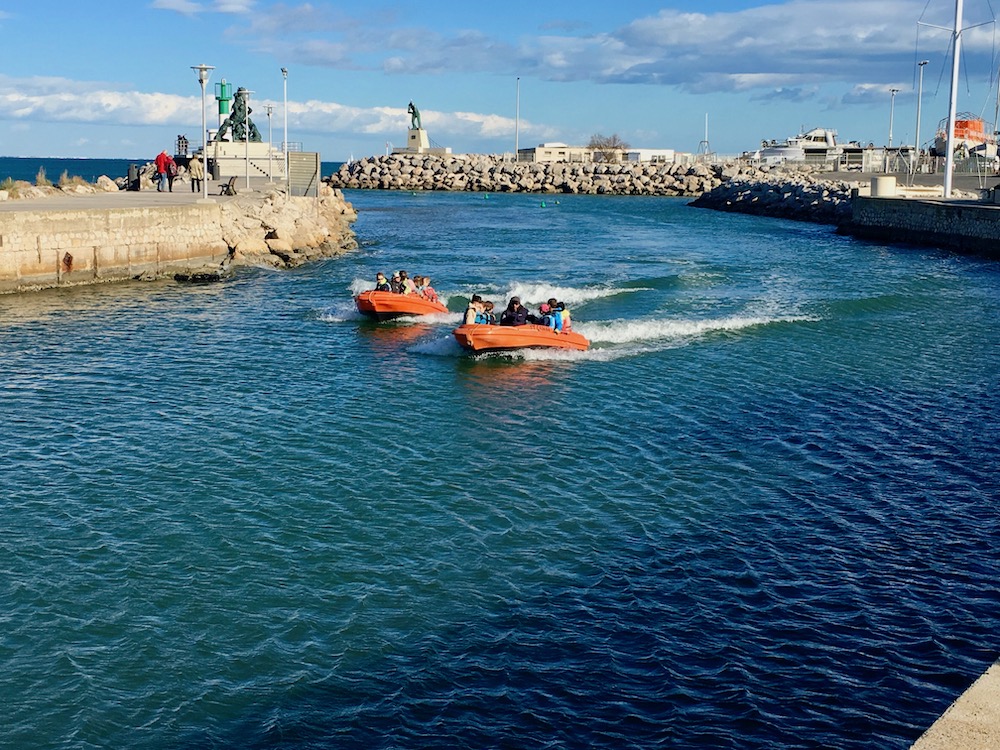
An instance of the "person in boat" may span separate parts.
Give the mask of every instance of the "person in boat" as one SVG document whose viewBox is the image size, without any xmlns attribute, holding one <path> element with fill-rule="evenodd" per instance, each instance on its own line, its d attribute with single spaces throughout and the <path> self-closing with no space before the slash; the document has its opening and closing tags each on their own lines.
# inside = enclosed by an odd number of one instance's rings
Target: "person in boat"
<svg viewBox="0 0 1000 750">
<path fill-rule="evenodd" d="M 528 321 L 529 311 L 522 305 L 519 297 L 515 296 L 511 298 L 507 307 L 501 314 L 499 322 L 500 325 L 517 326 L 525 325 Z"/>
<path fill-rule="evenodd" d="M 481 314 L 483 324 L 494 325 L 496 324 L 496 317 L 493 311 L 494 309 L 494 303 L 491 301 L 485 301 L 483 304 L 483 311 Z"/>
<path fill-rule="evenodd" d="M 554 309 L 558 312 L 559 320 L 559 324 L 556 330 L 569 332 L 571 326 L 570 313 L 564 302 L 559 301 L 555 304 Z"/>
<path fill-rule="evenodd" d="M 565 329 L 568 329 L 568 325 L 569 315 L 564 303 L 558 301 L 554 298 L 550 298 L 548 302 L 554 322 L 553 328 L 556 332 L 560 332 Z"/>
<path fill-rule="evenodd" d="M 421 276 L 421 285 L 418 289 L 422 295 L 430 301 L 437 303 L 441 301 L 438 295 L 431 285 L 431 278 L 427 276 Z"/>
<path fill-rule="evenodd" d="M 376 278 L 375 291 L 391 291 L 392 289 L 390 284 L 382 272 L 377 272 Z"/>
<path fill-rule="evenodd" d="M 393 274 L 390 283 L 390 291 L 397 293 L 401 293 L 401 283 L 400 272 L 398 271 Z"/>
<path fill-rule="evenodd" d="M 549 304 L 547 303 L 542 303 L 539 307 L 539 315 L 537 320 L 538 324 L 554 329 L 555 327 L 555 317 Z"/>
<path fill-rule="evenodd" d="M 478 323 L 478 317 L 483 308 L 482 300 L 480 295 L 474 294 L 470 300 L 464 315 L 463 322 L 465 324 L 471 324 Z"/>
<path fill-rule="evenodd" d="M 400 284 L 400 293 L 405 294 L 416 294 L 416 289 L 414 283 L 409 277 L 407 271 L 403 270 L 399 270 Z"/>
</svg>

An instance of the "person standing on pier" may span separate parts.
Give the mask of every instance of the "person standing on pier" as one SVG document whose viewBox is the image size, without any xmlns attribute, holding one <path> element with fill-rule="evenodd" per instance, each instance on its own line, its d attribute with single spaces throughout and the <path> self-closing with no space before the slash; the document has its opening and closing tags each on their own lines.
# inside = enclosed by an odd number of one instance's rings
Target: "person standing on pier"
<svg viewBox="0 0 1000 750">
<path fill-rule="evenodd" d="M 189 162 L 188 169 L 191 182 L 191 191 L 197 193 L 202 191 L 202 187 L 204 176 L 204 166 L 202 160 L 196 157 L 192 157 Z"/>
<path fill-rule="evenodd" d="M 158 179 L 157 192 L 164 192 L 168 187 L 168 165 L 174 161 L 167 153 L 164 149 L 155 159 L 155 163 Z"/>
</svg>

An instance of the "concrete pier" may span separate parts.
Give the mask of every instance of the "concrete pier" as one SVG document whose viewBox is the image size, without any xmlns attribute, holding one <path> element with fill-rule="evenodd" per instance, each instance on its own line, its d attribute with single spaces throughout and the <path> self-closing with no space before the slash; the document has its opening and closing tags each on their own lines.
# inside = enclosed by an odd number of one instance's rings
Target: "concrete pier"
<svg viewBox="0 0 1000 750">
<path fill-rule="evenodd" d="M 340 192 L 324 187 L 319 198 L 288 197 L 274 187 L 263 187 L 230 197 L 215 196 L 206 201 L 194 193 L 119 192 L 88 195 L 54 195 L 47 198 L 0 201 L 0 293 L 60 286 L 163 276 L 207 266 L 217 267 L 228 257 L 234 265 L 251 264 L 290 267 L 310 259 L 337 254 L 357 246 L 350 225 L 357 216 Z"/>
<path fill-rule="evenodd" d="M 852 199 L 851 219 L 839 227 L 839 232 L 861 238 L 887 242 L 925 245 L 943 248 L 963 253 L 978 254 L 993 258 L 1000 258 L 1000 205 L 980 201 L 859 196 Z"/>
<path fill-rule="evenodd" d="M 955 701 L 939 719 L 911 746 L 911 750 L 997 750 L 1000 746 L 1000 661 L 998 661 Z"/>
</svg>

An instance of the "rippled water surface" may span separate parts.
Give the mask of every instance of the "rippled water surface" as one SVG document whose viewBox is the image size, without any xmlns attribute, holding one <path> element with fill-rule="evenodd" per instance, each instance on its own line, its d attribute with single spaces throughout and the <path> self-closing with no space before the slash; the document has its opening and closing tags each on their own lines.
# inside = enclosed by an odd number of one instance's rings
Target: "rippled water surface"
<svg viewBox="0 0 1000 750">
<path fill-rule="evenodd" d="M 134 283 L 0 297 L 0 563 L 1 748 L 463 748 L 522 747 L 905 748 L 997 657 L 1000 428 L 1000 265 L 931 251 L 863 244 L 815 226 L 703 212 L 671 199 L 427 194 L 353 193 L 361 250 L 286 273 L 247 268 L 225 285 Z M 514 292 L 535 305 L 553 295 L 570 303 L 576 328 L 594 341 L 590 352 L 471 358 L 449 336 L 473 291 L 502 304 Z M 381 270 L 431 274 L 452 315 L 378 325 L 357 318 L 350 299 Z"/>
</svg>

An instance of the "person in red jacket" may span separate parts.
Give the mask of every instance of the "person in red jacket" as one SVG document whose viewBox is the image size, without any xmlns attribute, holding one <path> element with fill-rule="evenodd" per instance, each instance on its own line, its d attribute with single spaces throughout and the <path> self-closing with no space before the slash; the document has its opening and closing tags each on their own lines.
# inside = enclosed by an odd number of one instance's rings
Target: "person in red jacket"
<svg viewBox="0 0 1000 750">
<path fill-rule="evenodd" d="M 158 179 L 157 192 L 163 192 L 168 186 L 168 164 L 174 162 L 164 149 L 155 159 L 155 163 Z"/>
</svg>

